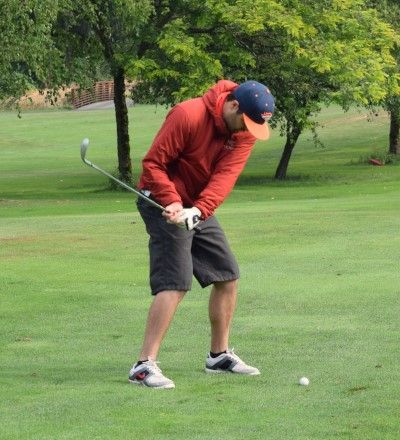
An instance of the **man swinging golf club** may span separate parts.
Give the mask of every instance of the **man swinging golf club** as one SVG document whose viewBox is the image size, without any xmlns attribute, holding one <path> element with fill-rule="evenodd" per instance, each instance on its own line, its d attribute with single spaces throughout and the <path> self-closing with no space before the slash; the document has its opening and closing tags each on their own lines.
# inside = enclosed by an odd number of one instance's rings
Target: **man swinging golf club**
<svg viewBox="0 0 400 440">
<path fill-rule="evenodd" d="M 137 361 L 130 370 L 129 379 L 130 383 L 156 388 L 175 388 L 174 382 L 163 374 L 156 362 L 160 347 L 179 303 L 191 288 L 193 275 L 202 287 L 212 286 L 209 301 L 209 317 L 211 325 L 211 338 L 210 351 L 206 358 L 205 369 L 206 373 L 219 373 L 226 372 L 248 375 L 260 375 L 258 369 L 247 364 L 228 348 L 230 327 L 236 303 L 239 273 L 237 262 L 230 249 L 223 231 L 213 213 L 231 191 L 248 158 L 257 139 L 268 139 L 269 133 L 267 122 L 274 112 L 274 99 L 267 87 L 256 81 L 247 81 L 239 85 L 231 81 L 221 80 L 200 97 L 183 102 L 172 108 L 143 161 L 143 170 L 139 184 L 139 190 L 165 208 L 163 212 L 139 197 L 137 204 L 149 235 L 150 269 L 150 285 L 154 298 L 150 308 L 142 348 Z"/>
</svg>

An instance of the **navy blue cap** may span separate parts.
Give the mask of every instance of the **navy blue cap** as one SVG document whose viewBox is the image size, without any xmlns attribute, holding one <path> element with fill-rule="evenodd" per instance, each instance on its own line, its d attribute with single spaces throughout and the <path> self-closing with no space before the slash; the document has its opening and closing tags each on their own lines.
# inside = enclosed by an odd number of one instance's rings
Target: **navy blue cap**
<svg viewBox="0 0 400 440">
<path fill-rule="evenodd" d="M 268 139 L 269 135 L 269 129 L 266 122 L 272 117 L 275 107 L 275 100 L 267 86 L 253 80 L 249 80 L 239 85 L 232 93 L 239 104 L 239 109 L 243 114 L 245 123 L 248 130 L 258 139 Z"/>
</svg>

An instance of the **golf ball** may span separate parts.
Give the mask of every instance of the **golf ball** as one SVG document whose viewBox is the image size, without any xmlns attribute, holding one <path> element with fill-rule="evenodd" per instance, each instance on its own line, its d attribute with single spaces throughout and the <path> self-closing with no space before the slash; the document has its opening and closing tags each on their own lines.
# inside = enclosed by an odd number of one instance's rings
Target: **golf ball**
<svg viewBox="0 0 400 440">
<path fill-rule="evenodd" d="M 306 377 L 301 377 L 299 380 L 299 384 L 304 386 L 308 386 L 310 382 L 308 378 Z"/>
</svg>

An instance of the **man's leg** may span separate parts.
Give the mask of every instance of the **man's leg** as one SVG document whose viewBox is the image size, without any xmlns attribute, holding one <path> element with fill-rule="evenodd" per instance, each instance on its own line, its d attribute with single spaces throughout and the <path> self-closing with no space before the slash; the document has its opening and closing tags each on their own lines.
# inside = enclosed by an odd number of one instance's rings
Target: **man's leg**
<svg viewBox="0 0 400 440">
<path fill-rule="evenodd" d="M 211 292 L 209 304 L 209 313 L 211 325 L 211 351 L 207 357 L 205 371 L 208 373 L 220 373 L 227 372 L 248 375 L 260 375 L 259 369 L 248 365 L 239 358 L 233 351 L 228 348 L 229 344 L 229 340 L 230 326 L 236 305 L 237 293 L 237 280 L 234 281 L 218 282 L 214 284 Z"/>
<path fill-rule="evenodd" d="M 129 373 L 129 380 L 132 384 L 143 385 L 154 388 L 175 388 L 174 382 L 163 374 L 156 361 L 160 347 L 176 311 L 178 305 L 192 284 L 193 270 L 191 255 L 193 232 L 188 231 L 167 223 L 160 210 L 146 203 L 140 198 L 137 203 L 138 209 L 146 225 L 146 230 L 149 235 L 150 277 L 151 292 L 156 294 L 149 309 L 146 328 L 142 347 L 139 357 L 139 361 L 134 364 Z"/>
<path fill-rule="evenodd" d="M 167 290 L 158 293 L 154 298 L 149 310 L 143 345 L 139 360 L 141 361 L 134 364 L 129 373 L 129 382 L 136 385 L 143 385 L 154 388 L 174 388 L 175 384 L 172 380 L 164 376 L 156 362 L 157 357 L 160 346 L 172 320 L 179 303 L 186 293 L 185 291 Z"/>
<path fill-rule="evenodd" d="M 211 291 L 209 303 L 209 315 L 211 326 L 211 352 L 218 353 L 227 350 L 229 341 L 230 326 L 236 305 L 238 280 L 232 280 L 234 281 L 218 282 L 214 283 Z"/>
<path fill-rule="evenodd" d="M 143 345 L 140 355 L 139 360 L 156 360 L 161 343 L 167 331 L 172 320 L 178 305 L 186 293 L 185 291 L 175 291 L 172 290 L 159 292 L 154 298 L 149 310 Z"/>
</svg>

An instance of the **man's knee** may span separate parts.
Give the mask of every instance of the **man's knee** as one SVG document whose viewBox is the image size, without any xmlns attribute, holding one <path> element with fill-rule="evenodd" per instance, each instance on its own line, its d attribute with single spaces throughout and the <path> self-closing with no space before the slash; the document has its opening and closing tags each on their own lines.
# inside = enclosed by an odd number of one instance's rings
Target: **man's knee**
<svg viewBox="0 0 400 440">
<path fill-rule="evenodd" d="M 184 297 L 187 292 L 188 291 L 174 290 L 162 290 L 164 291 L 160 291 L 155 294 L 154 293 L 155 299 L 157 299 L 160 301 L 170 301 L 177 302 L 179 303 Z"/>
<path fill-rule="evenodd" d="M 231 293 L 233 294 L 237 292 L 238 282 L 237 278 L 234 280 L 225 281 L 219 282 L 215 282 L 214 285 L 215 289 L 220 292 L 227 293 Z"/>
</svg>

